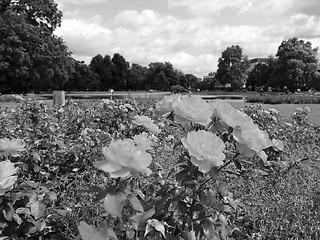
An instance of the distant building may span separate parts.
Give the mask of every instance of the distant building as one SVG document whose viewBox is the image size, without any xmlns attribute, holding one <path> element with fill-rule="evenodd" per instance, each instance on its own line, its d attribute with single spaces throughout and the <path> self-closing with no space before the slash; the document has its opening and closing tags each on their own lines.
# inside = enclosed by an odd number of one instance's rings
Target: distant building
<svg viewBox="0 0 320 240">
<path fill-rule="evenodd" d="M 249 67 L 246 72 L 247 74 L 252 71 L 255 66 L 259 63 L 263 63 L 267 64 L 268 62 L 268 58 L 255 58 L 248 60 L 250 61 L 249 63 Z"/>
<path fill-rule="evenodd" d="M 254 59 L 250 59 L 250 64 L 255 64 L 263 62 L 266 63 L 268 62 L 268 58 L 252 58 Z"/>
<path fill-rule="evenodd" d="M 215 75 L 210 75 L 212 76 L 203 76 L 203 79 L 201 80 L 206 81 L 204 80 L 211 81 L 209 80 L 214 81 L 215 79 Z"/>
</svg>

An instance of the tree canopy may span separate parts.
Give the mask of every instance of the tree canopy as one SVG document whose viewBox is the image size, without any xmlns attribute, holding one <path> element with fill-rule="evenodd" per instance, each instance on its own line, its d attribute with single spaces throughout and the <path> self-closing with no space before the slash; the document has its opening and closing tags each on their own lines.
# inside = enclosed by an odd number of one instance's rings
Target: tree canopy
<svg viewBox="0 0 320 240">
<path fill-rule="evenodd" d="M 255 89 L 256 87 L 267 86 L 272 76 L 273 68 L 274 70 L 274 65 L 276 60 L 273 56 L 269 56 L 267 60 L 262 62 L 259 62 L 255 65 L 254 66 L 251 71 L 249 71 L 247 80 L 246 85 L 246 87 L 250 88 Z"/>
<path fill-rule="evenodd" d="M 275 63 L 273 73 L 273 78 L 270 83 L 271 86 L 278 87 L 282 88 L 282 87 L 286 86 L 289 90 L 293 91 L 299 88 L 309 87 L 316 86 L 319 79 L 319 75 L 317 71 L 318 66 L 318 62 L 317 55 L 318 48 L 312 48 L 312 45 L 309 41 L 305 42 L 296 38 L 290 38 L 292 39 L 285 40 L 281 43 L 276 54 L 277 60 Z"/>
<path fill-rule="evenodd" d="M 244 85 L 246 77 L 246 71 L 249 66 L 249 61 L 247 57 L 242 54 L 242 48 L 238 45 L 233 45 L 227 48 L 226 50 L 222 52 L 222 56 L 218 59 L 218 67 L 216 77 L 219 82 L 223 85 L 230 83 L 233 89 L 240 89 Z"/>
<path fill-rule="evenodd" d="M 61 12 L 57 9 L 57 5 L 51 0 L 41 0 L 37 1 L 27 0 L 5 0 L 0 3 L 0 80 L 1 85 L 0 91 L 4 92 L 8 91 L 25 92 L 32 90 L 38 91 L 63 88 L 73 71 L 73 59 L 62 39 L 54 35 L 53 32 L 57 26 L 61 24 Z"/>
</svg>

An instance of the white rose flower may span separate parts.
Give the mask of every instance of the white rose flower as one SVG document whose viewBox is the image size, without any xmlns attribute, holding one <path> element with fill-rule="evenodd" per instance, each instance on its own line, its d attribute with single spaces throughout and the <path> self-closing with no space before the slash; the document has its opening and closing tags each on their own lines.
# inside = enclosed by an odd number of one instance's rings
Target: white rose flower
<svg viewBox="0 0 320 240">
<path fill-rule="evenodd" d="M 152 158 L 150 154 L 145 152 L 145 150 L 139 146 L 135 144 L 134 140 L 130 139 L 126 139 L 122 140 L 112 141 L 110 145 L 102 148 L 102 152 L 105 158 L 105 159 L 96 163 L 94 166 L 104 171 L 109 173 L 111 178 L 126 177 L 132 175 L 130 174 L 143 173 L 150 176 L 151 170 L 147 167 L 151 164 Z"/>
<path fill-rule="evenodd" d="M 180 123 L 191 123 L 191 122 L 200 124 L 206 126 L 210 123 L 212 114 L 213 112 L 213 108 L 204 100 L 199 97 L 195 97 L 183 96 L 180 101 L 175 101 L 172 103 L 172 107 L 174 112 L 174 118 L 175 122 Z"/>
<path fill-rule="evenodd" d="M 205 173 L 209 172 L 212 166 L 221 166 L 225 158 L 225 154 L 223 152 L 225 148 L 225 145 L 221 139 L 211 132 L 206 131 L 202 130 L 200 131 L 192 131 L 188 133 L 187 138 L 184 138 L 181 140 L 183 145 L 188 151 L 191 157 L 191 162 L 198 167 L 201 172 Z"/>
</svg>

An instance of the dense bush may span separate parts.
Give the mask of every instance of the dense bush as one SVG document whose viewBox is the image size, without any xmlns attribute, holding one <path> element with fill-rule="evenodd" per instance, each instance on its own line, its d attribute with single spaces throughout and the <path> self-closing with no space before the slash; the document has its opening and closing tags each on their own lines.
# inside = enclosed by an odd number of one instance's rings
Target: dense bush
<svg viewBox="0 0 320 240">
<path fill-rule="evenodd" d="M 108 100 L 85 102 L 69 101 L 65 107 L 49 109 L 44 103 L 27 100 L 15 109 L 0 108 L 0 157 L 7 169 L 11 169 L 0 185 L 0 209 L 1 235 L 17 239 L 35 238 L 50 239 L 129 239 L 197 239 L 197 235 L 211 239 L 319 239 L 319 203 L 318 191 L 320 139 L 319 127 L 314 126 L 308 122 L 308 108 L 297 109 L 290 124 L 276 109 L 263 110 L 260 106 L 250 106 L 243 110 L 247 115 L 217 101 L 214 105 L 215 113 L 209 126 L 210 133 L 204 130 L 211 115 L 206 113 L 212 109 L 201 101 L 186 97 L 181 104 L 170 105 L 178 97 L 168 97 L 155 107 L 155 99 L 137 100 L 127 99 L 114 101 Z M 104 161 L 106 154 L 112 159 L 122 159 L 122 168 L 118 168 L 117 161 L 106 165 Z M 197 159 L 206 156 L 217 166 L 207 165 Z M 130 165 L 125 156 L 130 156 L 131 152 L 139 154 L 130 159 L 137 164 Z M 138 158 L 143 151 L 145 164 L 140 167 Z M 129 172 L 134 173 L 133 177 L 121 179 L 114 176 L 124 176 Z M 135 175 L 139 172 L 146 172 L 149 176 Z M 202 144 L 207 145 L 202 153 Z M 260 152 L 261 145 L 267 148 Z M 150 165 L 149 153 L 153 159 Z M 225 161 L 222 154 L 223 144 Z M 213 152 L 210 145 L 216 147 Z"/>
<path fill-rule="evenodd" d="M 246 96 L 246 101 L 252 103 L 276 104 L 306 104 L 310 103 L 313 104 L 319 104 L 320 102 L 320 96 L 318 95 L 304 94 L 272 94 L 266 93 L 264 94 L 255 94 Z"/>
</svg>

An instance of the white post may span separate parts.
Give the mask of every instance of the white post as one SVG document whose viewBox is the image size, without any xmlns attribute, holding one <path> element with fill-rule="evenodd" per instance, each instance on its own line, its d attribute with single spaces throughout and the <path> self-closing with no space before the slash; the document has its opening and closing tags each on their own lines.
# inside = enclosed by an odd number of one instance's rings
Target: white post
<svg viewBox="0 0 320 240">
<path fill-rule="evenodd" d="M 65 91 L 62 91 L 58 90 L 60 91 L 56 90 L 58 91 L 53 91 L 53 105 L 64 106 L 65 104 Z"/>
<path fill-rule="evenodd" d="M 113 89 L 108 90 L 110 91 L 110 100 L 112 100 L 114 91 Z"/>
</svg>

